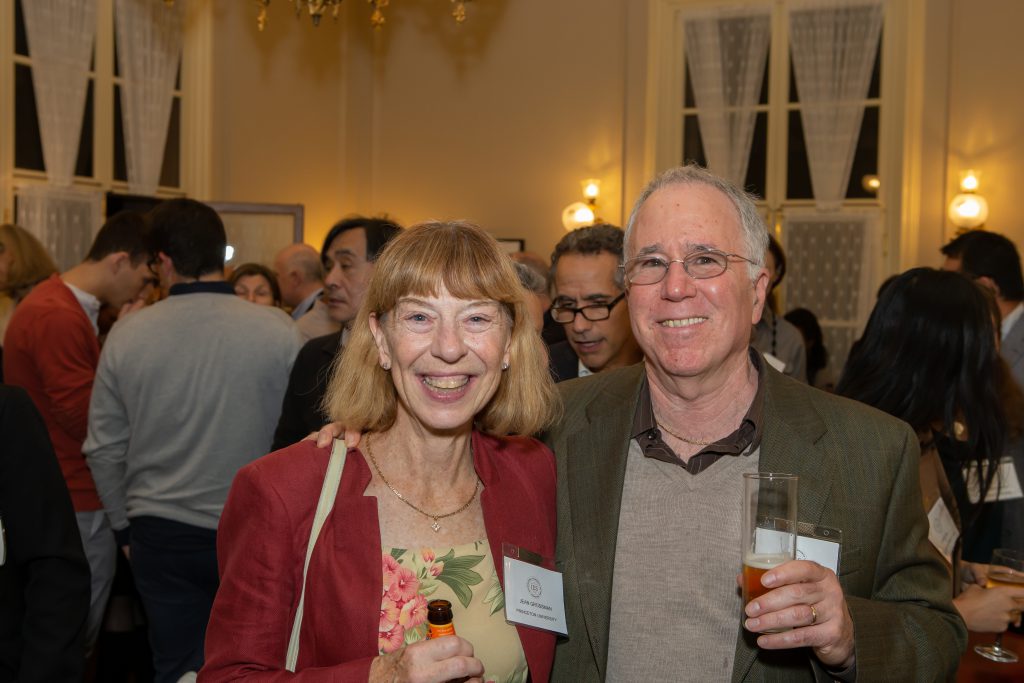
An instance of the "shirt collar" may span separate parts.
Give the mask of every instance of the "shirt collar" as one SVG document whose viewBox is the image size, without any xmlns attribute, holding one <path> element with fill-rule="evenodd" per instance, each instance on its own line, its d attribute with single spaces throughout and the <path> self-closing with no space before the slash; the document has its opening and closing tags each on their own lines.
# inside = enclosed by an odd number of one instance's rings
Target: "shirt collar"
<svg viewBox="0 0 1024 683">
<path fill-rule="evenodd" d="M 1019 303 L 1009 314 L 1005 316 L 1001 322 L 1001 340 L 1004 341 L 1012 328 L 1024 313 L 1024 303 Z"/>
<path fill-rule="evenodd" d="M 594 374 L 582 361 L 583 360 L 578 360 L 578 373 L 577 377 L 585 377 Z"/>
<path fill-rule="evenodd" d="M 324 290 L 321 288 L 312 293 L 301 301 L 295 307 L 292 313 L 292 317 L 296 320 L 311 310 L 317 300 L 322 295 Z"/>
<path fill-rule="evenodd" d="M 228 282 L 221 280 L 215 281 L 201 281 L 178 283 L 171 285 L 168 296 L 198 293 L 217 293 L 234 295 L 234 291 L 232 287 Z"/>
<path fill-rule="evenodd" d="M 98 321 L 98 315 L 102 304 L 96 296 L 77 287 L 62 279 L 63 284 L 68 287 L 80 305 L 90 321 L 96 333 L 99 334 Z"/>
<path fill-rule="evenodd" d="M 752 364 L 757 372 L 757 389 L 749 407 L 736 430 L 727 436 L 701 449 L 698 453 L 691 457 L 690 462 L 699 461 L 698 457 L 707 454 L 714 456 L 749 454 L 758 448 L 762 437 L 766 378 L 767 372 L 765 363 L 758 352 L 751 347 L 748 352 Z M 673 461 L 661 456 L 666 452 L 673 453 L 662 440 L 661 432 L 655 421 L 648 380 L 645 374 L 632 428 L 632 438 L 640 440 L 642 446 L 646 443 L 652 444 L 650 448 L 644 446 L 645 456 L 682 464 L 676 456 Z"/>
</svg>

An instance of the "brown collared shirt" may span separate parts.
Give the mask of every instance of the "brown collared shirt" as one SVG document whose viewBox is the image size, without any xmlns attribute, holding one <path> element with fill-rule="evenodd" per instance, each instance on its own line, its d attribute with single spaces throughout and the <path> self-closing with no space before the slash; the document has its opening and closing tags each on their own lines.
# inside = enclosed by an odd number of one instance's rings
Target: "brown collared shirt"
<svg viewBox="0 0 1024 683">
<path fill-rule="evenodd" d="M 749 352 L 751 361 L 758 374 L 756 393 L 747 412 L 737 429 L 726 437 L 704 447 L 685 462 L 665 443 L 655 419 L 648 380 L 644 378 L 632 428 L 632 438 L 637 440 L 645 457 L 653 458 L 665 462 L 678 465 L 694 475 L 704 471 L 720 458 L 727 455 L 749 455 L 760 445 L 763 423 L 766 369 L 761 355 L 751 348 Z"/>
</svg>

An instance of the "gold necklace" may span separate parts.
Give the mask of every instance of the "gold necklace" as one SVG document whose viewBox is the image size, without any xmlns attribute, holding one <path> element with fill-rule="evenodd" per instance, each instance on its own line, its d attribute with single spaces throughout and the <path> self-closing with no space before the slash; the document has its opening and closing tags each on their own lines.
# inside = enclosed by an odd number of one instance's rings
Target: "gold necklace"
<svg viewBox="0 0 1024 683">
<path fill-rule="evenodd" d="M 479 479 L 477 479 L 474 485 L 474 489 L 469 499 L 461 506 L 457 509 L 451 512 L 440 514 L 434 514 L 421 509 L 410 501 L 401 493 L 390 484 L 381 471 L 370 447 L 370 441 L 367 437 L 365 440 L 367 454 L 377 475 L 396 497 L 414 510 L 423 515 L 432 519 L 431 527 L 434 532 L 439 532 L 441 527 L 439 520 L 456 515 L 467 509 L 476 497 L 479 487 Z"/>
<path fill-rule="evenodd" d="M 686 437 L 676 433 L 660 422 L 656 419 L 655 421 L 657 426 L 661 429 L 667 432 L 674 437 L 689 444 L 701 446 L 707 446 L 716 442 L 712 441 L 704 441 L 692 439 Z"/>
</svg>

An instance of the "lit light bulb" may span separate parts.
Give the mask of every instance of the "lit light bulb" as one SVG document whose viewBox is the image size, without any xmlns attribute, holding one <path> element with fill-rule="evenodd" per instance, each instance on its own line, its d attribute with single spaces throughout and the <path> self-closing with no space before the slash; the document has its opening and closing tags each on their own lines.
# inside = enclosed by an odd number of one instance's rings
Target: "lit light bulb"
<svg viewBox="0 0 1024 683">
<path fill-rule="evenodd" d="M 600 187 L 601 181 L 597 179 L 588 179 L 583 181 L 582 180 L 583 194 L 584 198 L 590 202 L 592 202 L 598 198 L 600 194 Z"/>
<path fill-rule="evenodd" d="M 566 231 L 571 231 L 581 227 L 592 225 L 595 221 L 595 215 L 592 208 L 582 202 L 574 202 L 563 209 L 562 218 L 562 222 Z"/>
<path fill-rule="evenodd" d="M 960 188 L 962 192 L 968 193 L 977 191 L 979 187 L 979 181 L 976 173 L 972 170 L 967 170 L 963 175 L 960 184 Z"/>
<path fill-rule="evenodd" d="M 232 245 L 227 245 L 225 249 L 225 262 L 231 261 L 234 255 L 235 249 Z"/>
<path fill-rule="evenodd" d="M 963 193 L 956 195 L 950 203 L 948 210 L 948 217 L 955 226 L 962 228 L 974 228 L 983 225 L 988 218 L 989 210 L 986 200 L 980 195 Z"/>
</svg>

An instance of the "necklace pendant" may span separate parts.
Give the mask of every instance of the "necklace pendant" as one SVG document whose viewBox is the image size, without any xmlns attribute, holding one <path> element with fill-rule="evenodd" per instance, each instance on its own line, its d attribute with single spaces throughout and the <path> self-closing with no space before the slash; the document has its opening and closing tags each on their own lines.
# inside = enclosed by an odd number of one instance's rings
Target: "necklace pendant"
<svg viewBox="0 0 1024 683">
<path fill-rule="evenodd" d="M 435 519 L 430 526 L 435 533 L 440 531 L 441 526 L 437 520 Z"/>
</svg>

